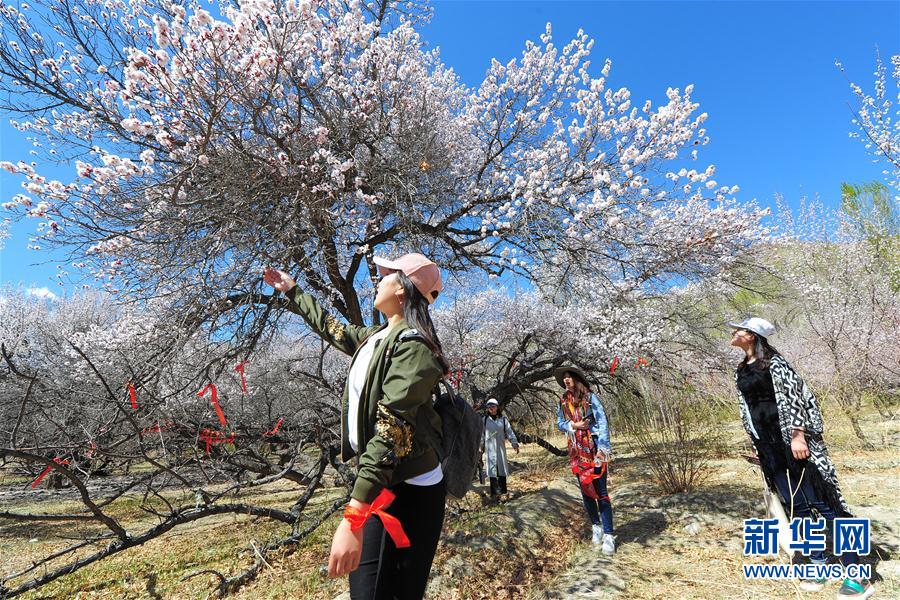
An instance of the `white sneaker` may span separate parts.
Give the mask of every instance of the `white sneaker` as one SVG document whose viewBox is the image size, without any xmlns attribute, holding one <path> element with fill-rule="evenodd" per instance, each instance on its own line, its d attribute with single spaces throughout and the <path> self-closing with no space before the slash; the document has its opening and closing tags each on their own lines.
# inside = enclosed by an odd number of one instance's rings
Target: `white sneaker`
<svg viewBox="0 0 900 600">
<path fill-rule="evenodd" d="M 602 537 L 602 544 L 601 551 L 605 554 L 611 555 L 616 552 L 614 536 L 611 534 L 603 534 Z"/>
<path fill-rule="evenodd" d="M 603 536 L 603 532 L 602 525 L 592 525 L 592 535 L 591 544 L 597 545 L 601 543 Z"/>
</svg>

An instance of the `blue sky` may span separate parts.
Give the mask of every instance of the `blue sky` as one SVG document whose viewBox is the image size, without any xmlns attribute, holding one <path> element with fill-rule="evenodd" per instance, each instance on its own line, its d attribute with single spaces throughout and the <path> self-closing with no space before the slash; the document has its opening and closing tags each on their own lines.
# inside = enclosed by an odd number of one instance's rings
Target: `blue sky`
<svg viewBox="0 0 900 600">
<path fill-rule="evenodd" d="M 656 105 L 664 101 L 666 88 L 695 84 L 694 98 L 710 116 L 706 125 L 712 142 L 701 151 L 701 162 L 717 164 L 716 180 L 741 187 L 741 199 L 757 199 L 763 206 L 774 206 L 774 195 L 779 192 L 793 205 L 801 196 L 817 194 L 828 204 L 838 203 L 840 181 L 860 182 L 881 179 L 881 167 L 873 164 L 858 141 L 849 139 L 852 97 L 847 82 L 833 62 L 840 58 L 852 80 L 871 90 L 877 45 L 884 60 L 900 52 L 900 2 L 710 2 L 484 1 L 436 0 L 433 19 L 422 32 L 430 45 L 441 49 L 442 59 L 470 85 L 478 85 L 493 56 L 504 62 L 520 54 L 526 39 L 537 40 L 547 22 L 552 22 L 555 41 L 562 46 L 581 28 L 596 39 L 592 61 L 598 73 L 606 57 L 614 61 L 609 84 L 631 88 L 636 106 L 649 97 Z M 55 264 L 42 264 L 55 257 L 24 249 L 33 222 L 15 227 L 0 255 L 0 283 L 54 289 Z M 18 161 L 29 151 L 20 134 L 9 127 L 5 114 L 0 127 L 0 160 Z M 17 178 L 0 175 L 0 196 L 4 202 L 19 191 Z"/>
</svg>

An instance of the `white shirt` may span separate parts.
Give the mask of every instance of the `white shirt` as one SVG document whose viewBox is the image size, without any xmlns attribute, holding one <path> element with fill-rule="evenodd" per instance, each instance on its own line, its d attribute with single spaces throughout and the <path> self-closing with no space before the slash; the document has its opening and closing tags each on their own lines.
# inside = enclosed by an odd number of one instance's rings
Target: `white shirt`
<svg viewBox="0 0 900 600">
<path fill-rule="evenodd" d="M 385 328 L 369 337 L 358 352 L 349 372 L 348 379 L 348 440 L 354 451 L 358 453 L 358 430 L 357 426 L 360 395 L 364 386 L 367 373 L 377 343 L 386 338 L 389 333 L 389 328 Z"/>
<path fill-rule="evenodd" d="M 369 337 L 360 348 L 352 365 L 348 377 L 348 441 L 355 452 L 359 452 L 358 443 L 358 430 L 357 425 L 358 421 L 359 401 L 364 386 L 367 373 L 377 344 L 388 336 L 390 329 L 386 328 Z M 419 486 L 429 486 L 437 484 L 442 480 L 443 476 L 440 463 L 436 468 L 426 473 L 408 479 L 406 483 Z"/>
<path fill-rule="evenodd" d="M 436 467 L 430 471 L 406 480 L 407 484 L 419 486 L 430 486 L 439 483 L 443 478 L 440 462 Z"/>
</svg>

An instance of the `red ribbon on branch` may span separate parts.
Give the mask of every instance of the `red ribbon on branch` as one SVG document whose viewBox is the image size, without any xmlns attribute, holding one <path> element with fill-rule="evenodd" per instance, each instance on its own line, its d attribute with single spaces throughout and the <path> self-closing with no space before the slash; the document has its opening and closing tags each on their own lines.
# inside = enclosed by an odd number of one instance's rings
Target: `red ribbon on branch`
<svg viewBox="0 0 900 600">
<path fill-rule="evenodd" d="M 280 417 L 272 429 L 263 433 L 263 436 L 266 437 L 274 436 L 279 429 L 283 421 L 283 417 Z"/>
<path fill-rule="evenodd" d="M 613 360 L 610 369 L 610 375 L 614 375 L 617 368 L 619 364 L 619 359 L 616 355 Z"/>
<path fill-rule="evenodd" d="M 139 406 L 137 402 L 136 391 L 134 386 L 131 382 L 128 385 L 128 392 L 132 410 L 138 410 Z"/>
<path fill-rule="evenodd" d="M 146 427 L 140 430 L 140 435 L 142 436 L 148 433 L 157 433 L 165 430 L 176 425 L 176 421 L 169 421 L 164 424 L 157 423 L 151 426 Z"/>
<path fill-rule="evenodd" d="M 221 432 L 204 428 L 200 433 L 199 437 L 201 441 L 204 441 L 206 446 L 206 454 L 209 456 L 212 446 L 233 442 L 235 438 L 235 434 L 233 432 L 227 436 Z"/>
<path fill-rule="evenodd" d="M 385 529 L 397 548 L 405 548 L 410 547 L 411 543 L 404 531 L 399 520 L 394 516 L 384 512 L 395 499 L 395 495 L 385 487 L 366 511 L 348 505 L 345 509 L 344 518 L 350 522 L 351 531 L 360 530 L 371 515 L 377 515 L 381 520 Z"/>
<path fill-rule="evenodd" d="M 216 412 L 218 419 L 223 427 L 227 427 L 227 420 L 221 407 L 218 400 L 217 387 L 211 383 L 205 386 L 197 395 L 199 397 L 203 397 L 207 391 L 211 391 L 211 398 L 210 400 Z"/>
<path fill-rule="evenodd" d="M 247 389 L 245 377 L 245 365 L 249 362 L 245 360 L 241 362 L 233 368 L 235 371 L 240 373 L 241 381 L 242 392 L 246 395 L 248 391 Z"/>
<path fill-rule="evenodd" d="M 46 466 L 46 467 L 31 484 L 32 489 L 36 488 L 51 470 L 52 470 L 55 465 L 51 464 Z M 62 464 L 69 465 L 69 460 L 65 459 L 65 460 L 58 457 L 53 458 L 53 463 L 60 465 Z"/>
</svg>

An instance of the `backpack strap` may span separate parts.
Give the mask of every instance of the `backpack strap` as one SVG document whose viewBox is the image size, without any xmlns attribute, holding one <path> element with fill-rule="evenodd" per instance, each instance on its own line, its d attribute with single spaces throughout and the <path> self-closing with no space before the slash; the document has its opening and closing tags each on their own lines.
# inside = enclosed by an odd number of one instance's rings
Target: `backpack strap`
<svg viewBox="0 0 900 600">
<path fill-rule="evenodd" d="M 415 328 L 409 328 L 398 335 L 389 351 L 389 356 L 393 356 L 399 345 L 405 342 L 416 340 L 428 346 L 426 338 Z"/>
<path fill-rule="evenodd" d="M 413 339 L 418 339 L 423 341 L 426 339 L 414 328 L 410 328 L 403 332 L 397 337 L 397 341 L 401 342 Z"/>
<path fill-rule="evenodd" d="M 426 339 L 415 328 L 411 328 L 404 331 L 397 336 L 387 354 L 388 358 L 392 357 L 395 354 L 398 347 L 401 343 L 412 340 L 417 340 L 427 345 Z"/>
<path fill-rule="evenodd" d="M 444 393 L 448 395 L 451 399 L 455 394 L 451 384 L 442 376 L 438 381 L 436 387 L 434 391 L 435 396 L 441 395 L 441 389 L 443 388 Z"/>
</svg>

